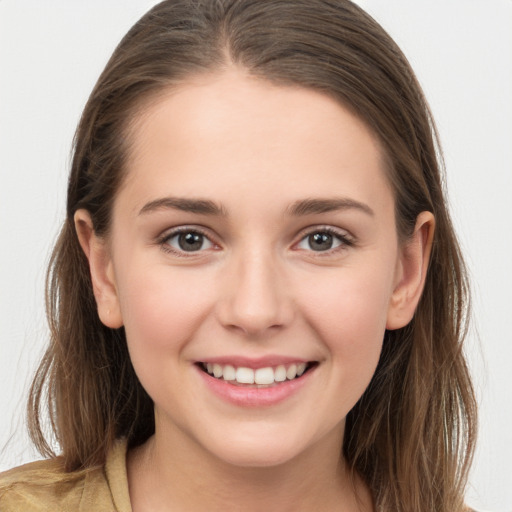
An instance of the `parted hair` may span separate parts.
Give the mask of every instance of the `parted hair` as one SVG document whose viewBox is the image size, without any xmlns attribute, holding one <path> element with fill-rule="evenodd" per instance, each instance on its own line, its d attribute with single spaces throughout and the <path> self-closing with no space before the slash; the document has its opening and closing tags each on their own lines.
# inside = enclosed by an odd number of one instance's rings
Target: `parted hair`
<svg viewBox="0 0 512 512">
<path fill-rule="evenodd" d="M 89 210 L 96 235 L 108 237 L 113 203 L 122 183 L 131 142 L 130 126 L 154 97 L 198 74 L 220 72 L 229 66 L 239 66 L 250 75 L 279 85 L 304 87 L 326 94 L 356 114 L 379 139 L 386 158 L 386 172 L 394 194 L 397 231 L 403 244 L 412 233 L 419 212 L 432 211 L 437 222 L 425 288 L 413 319 L 405 328 L 386 332 L 380 361 L 370 385 L 347 418 L 342 455 L 351 469 L 362 477 L 371 490 L 377 510 L 401 512 L 457 512 L 464 509 L 463 496 L 475 440 L 476 410 L 474 395 L 462 345 L 467 329 L 469 294 L 465 268 L 447 208 L 444 187 L 442 157 L 432 116 L 417 80 L 405 56 L 382 27 L 359 7 L 347 0 L 163 0 L 134 25 L 118 45 L 90 95 L 75 134 L 68 189 L 66 218 L 53 252 L 47 276 L 47 313 L 50 329 L 50 343 L 32 384 L 28 407 L 29 431 L 42 455 L 53 456 L 51 437 L 58 443 L 68 471 L 101 465 L 116 438 L 127 437 L 130 446 L 140 445 L 154 433 L 153 403 L 139 382 L 130 361 L 123 328 L 111 329 L 99 322 L 88 263 L 80 247 L 74 225 L 74 215 L 78 208 Z M 50 433 L 46 427 L 44 417 L 49 418 Z"/>
</svg>

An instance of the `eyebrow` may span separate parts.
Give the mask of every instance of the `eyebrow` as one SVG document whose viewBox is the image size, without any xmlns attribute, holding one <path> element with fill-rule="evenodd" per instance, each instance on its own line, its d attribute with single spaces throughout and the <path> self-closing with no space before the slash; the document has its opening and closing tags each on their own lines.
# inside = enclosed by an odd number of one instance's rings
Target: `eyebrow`
<svg viewBox="0 0 512 512">
<path fill-rule="evenodd" d="M 226 216 L 227 214 L 226 210 L 221 206 L 210 200 L 202 199 L 193 199 L 170 197 L 166 197 L 151 201 L 144 205 L 138 214 L 140 215 L 160 210 L 173 209 L 198 214 L 218 216 Z"/>
<path fill-rule="evenodd" d="M 320 214 L 335 211 L 353 209 L 359 210 L 371 216 L 375 215 L 373 210 L 367 205 L 358 201 L 347 198 L 334 198 L 326 199 L 310 198 L 295 202 L 286 209 L 287 214 L 293 216 L 303 216 L 315 214 Z M 227 216 L 227 212 L 224 207 L 210 200 L 204 199 L 192 199 L 172 197 L 167 197 L 154 200 L 145 204 L 138 214 L 141 215 L 160 210 L 171 209 L 183 211 L 191 213 L 214 216 Z"/>
<path fill-rule="evenodd" d="M 297 201 L 287 208 L 287 214 L 294 216 L 302 216 L 314 214 L 319 214 L 340 210 L 357 209 L 371 216 L 375 215 L 374 211 L 366 204 L 349 198 L 341 198 L 319 199 L 312 198 Z"/>
</svg>

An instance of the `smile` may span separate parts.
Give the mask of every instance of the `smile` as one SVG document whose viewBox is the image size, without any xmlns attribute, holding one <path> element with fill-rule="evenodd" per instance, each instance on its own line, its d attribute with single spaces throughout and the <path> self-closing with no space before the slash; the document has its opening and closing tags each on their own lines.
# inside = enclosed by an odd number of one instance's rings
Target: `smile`
<svg viewBox="0 0 512 512">
<path fill-rule="evenodd" d="M 270 366 L 261 368 L 254 369 L 242 366 L 238 367 L 229 364 L 223 365 L 216 363 L 201 363 L 202 369 L 210 375 L 217 379 L 227 381 L 235 385 L 244 385 L 269 386 L 299 378 L 311 367 L 312 363 L 301 362 L 296 364 L 280 365 L 273 367 Z"/>
<path fill-rule="evenodd" d="M 224 401 L 239 407 L 244 407 L 256 408 L 274 406 L 289 399 L 306 386 L 308 382 L 314 382 L 316 371 L 321 364 L 317 361 L 294 360 L 287 357 L 271 357 L 250 360 L 243 357 L 232 357 L 221 360 L 205 361 L 197 361 L 194 365 L 207 390 Z"/>
</svg>

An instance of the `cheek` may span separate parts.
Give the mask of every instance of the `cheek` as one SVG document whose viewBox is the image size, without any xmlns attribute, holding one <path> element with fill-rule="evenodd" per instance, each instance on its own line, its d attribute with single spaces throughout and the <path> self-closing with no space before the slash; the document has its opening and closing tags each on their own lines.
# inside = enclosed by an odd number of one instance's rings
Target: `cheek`
<svg viewBox="0 0 512 512">
<path fill-rule="evenodd" d="M 353 268 L 338 271 L 336 276 L 331 276 L 322 287 L 320 281 L 306 283 L 302 291 L 304 316 L 312 329 L 318 333 L 325 344 L 333 361 L 339 363 L 344 372 L 354 374 L 361 373 L 371 377 L 379 358 L 385 330 L 389 300 L 391 296 L 392 280 L 390 276 L 368 268 L 364 271 L 359 271 Z"/>
<path fill-rule="evenodd" d="M 121 309 L 130 350 L 134 350 L 138 347 L 143 348 L 148 356 L 152 353 L 157 357 L 159 352 L 167 350 L 179 351 L 190 338 L 208 311 L 208 305 L 211 301 L 203 282 L 186 273 L 174 272 L 168 267 L 154 268 L 141 272 L 131 274 L 122 280 L 124 286 L 119 291 Z"/>
<path fill-rule="evenodd" d="M 332 286 L 327 291 L 312 293 L 312 287 L 308 287 L 308 297 L 307 319 L 309 326 L 321 340 L 328 353 L 328 364 L 330 369 L 323 385 L 324 393 L 333 399 L 318 404 L 317 415 L 325 415 L 332 418 L 332 423 L 336 423 L 346 416 L 362 396 L 371 381 L 380 358 L 386 325 L 388 289 L 385 282 L 376 280 L 374 276 L 359 276 L 352 274 L 352 276 L 338 280 L 340 286 Z"/>
<path fill-rule="evenodd" d="M 186 396 L 189 403 L 194 403 L 193 390 L 186 386 L 186 377 L 189 364 L 185 356 L 187 345 L 194 336 L 203 319 L 208 313 L 211 298 L 204 286 L 204 281 L 193 277 L 186 273 L 174 272 L 168 267 L 155 265 L 151 268 L 139 267 L 140 272 L 134 272 L 134 266 L 128 266 L 132 271 L 123 275 L 122 286 L 119 290 L 120 302 L 129 353 L 135 371 L 142 385 L 156 404 L 167 404 L 166 407 L 175 410 L 182 410 L 182 397 Z"/>
</svg>

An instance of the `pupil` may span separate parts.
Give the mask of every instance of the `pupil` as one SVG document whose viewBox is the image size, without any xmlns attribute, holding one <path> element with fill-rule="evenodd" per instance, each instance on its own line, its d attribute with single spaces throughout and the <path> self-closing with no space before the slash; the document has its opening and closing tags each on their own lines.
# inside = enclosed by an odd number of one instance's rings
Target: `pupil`
<svg viewBox="0 0 512 512">
<path fill-rule="evenodd" d="M 203 242 L 203 235 L 196 233 L 185 233 L 179 235 L 178 242 L 181 249 L 185 251 L 193 251 L 201 249 Z"/>
<path fill-rule="evenodd" d="M 319 250 L 317 251 L 327 250 L 332 247 L 332 235 L 328 233 L 314 233 L 316 234 L 310 235 L 309 239 L 310 245 L 313 250 Z"/>
</svg>

